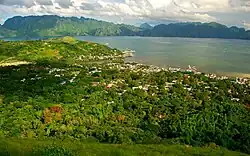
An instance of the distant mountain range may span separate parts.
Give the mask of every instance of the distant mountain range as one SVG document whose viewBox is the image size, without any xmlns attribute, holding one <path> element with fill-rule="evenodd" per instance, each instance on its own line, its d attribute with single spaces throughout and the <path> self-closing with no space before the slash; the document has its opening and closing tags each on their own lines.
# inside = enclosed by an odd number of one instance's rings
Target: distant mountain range
<svg viewBox="0 0 250 156">
<path fill-rule="evenodd" d="M 15 36 L 20 37 L 26 36 L 33 37 L 39 37 L 62 36 L 73 36 L 81 35 L 104 36 L 133 35 L 140 31 L 141 29 L 137 27 L 129 25 L 121 24 L 115 24 L 110 22 L 100 21 L 93 19 L 81 17 L 82 18 L 72 17 L 62 17 L 51 15 L 46 15 L 44 16 L 28 16 L 24 17 L 18 16 L 8 19 L 6 21 L 0 28 L 0 35 L 5 37 L 14 36 L 11 34 L 15 33 Z"/>
<path fill-rule="evenodd" d="M 140 28 L 143 30 L 149 30 L 153 29 L 153 27 L 147 23 L 144 23 L 140 25 Z"/>
<path fill-rule="evenodd" d="M 162 24 L 153 27 L 146 23 L 143 24 L 139 27 L 123 24 L 115 24 L 110 22 L 102 21 L 94 19 L 81 17 L 82 18 L 72 17 L 63 17 L 52 15 L 45 15 L 43 16 L 27 16 L 23 17 L 19 16 L 7 19 L 3 25 L 0 25 L 0 37 L 45 37 L 68 36 L 83 36 L 87 35 L 94 36 L 141 36 L 164 37 L 181 37 L 204 38 L 214 38 L 237 39 L 250 39 L 250 30 L 246 31 L 244 28 L 232 27 L 228 27 L 224 25 L 217 23 L 213 22 L 209 23 L 201 23 L 197 22 L 193 23 L 174 23 L 166 25 Z"/>
<path fill-rule="evenodd" d="M 215 38 L 236 39 L 250 39 L 250 31 L 246 31 L 244 28 L 239 28 L 234 26 L 230 28 L 224 25 L 218 23 L 212 22 L 210 23 L 176 23 L 165 25 L 163 24 L 155 26 L 152 30 L 145 30 L 138 35 L 142 36 L 163 37 L 182 37 L 201 38 Z"/>
</svg>

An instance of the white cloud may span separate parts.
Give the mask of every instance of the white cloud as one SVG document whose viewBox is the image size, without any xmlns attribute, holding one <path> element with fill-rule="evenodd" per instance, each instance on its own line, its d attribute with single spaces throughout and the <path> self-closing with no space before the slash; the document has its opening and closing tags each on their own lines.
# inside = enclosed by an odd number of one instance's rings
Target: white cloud
<svg viewBox="0 0 250 156">
<path fill-rule="evenodd" d="M 0 0 L 0 12 L 2 7 L 3 8 L 9 12 L 8 14 L 13 16 L 16 15 L 28 15 L 33 14 L 37 15 L 46 14 L 55 14 L 65 16 L 86 16 L 95 18 L 96 17 L 104 19 L 109 19 L 115 21 L 118 19 L 125 21 L 128 19 L 138 20 L 139 19 L 154 21 L 199 21 L 203 22 L 214 21 L 225 23 L 233 23 L 233 21 L 238 22 L 236 17 L 231 19 L 220 16 L 220 14 L 228 14 L 226 13 L 235 14 L 243 14 L 245 15 L 250 13 L 250 0 Z M 250 22 L 250 18 L 248 19 L 242 19 L 244 20 Z"/>
<path fill-rule="evenodd" d="M 72 1 L 70 0 L 54 0 L 55 4 L 56 2 L 60 7 L 65 8 L 70 8 L 68 7 L 72 6 Z"/>
<path fill-rule="evenodd" d="M 35 1 L 37 5 L 53 5 L 52 0 L 37 0 Z"/>
<path fill-rule="evenodd" d="M 243 24 L 246 29 L 250 29 L 250 23 L 246 23 L 244 20 Z"/>
<path fill-rule="evenodd" d="M 0 0 L 0 4 L 10 6 L 20 6 L 18 7 L 23 6 L 28 8 L 31 7 L 35 5 L 34 0 Z"/>
</svg>

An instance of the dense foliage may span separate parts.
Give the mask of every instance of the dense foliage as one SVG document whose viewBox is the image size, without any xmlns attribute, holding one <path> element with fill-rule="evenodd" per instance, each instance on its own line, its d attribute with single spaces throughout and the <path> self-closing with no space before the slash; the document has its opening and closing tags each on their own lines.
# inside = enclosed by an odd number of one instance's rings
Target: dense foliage
<svg viewBox="0 0 250 156">
<path fill-rule="evenodd" d="M 133 35 L 136 32 L 140 30 L 139 28 L 133 26 L 122 24 L 116 24 L 108 22 L 95 20 L 96 19 L 92 19 L 81 17 L 82 18 L 70 17 L 48 16 L 27 16 L 25 17 L 17 16 L 6 20 L 2 27 L 9 30 L 13 30 L 17 32 L 17 36 L 21 37 L 26 36 L 35 37 L 58 36 L 64 36 L 68 35 L 73 36 L 82 35 L 105 36 Z"/>
<path fill-rule="evenodd" d="M 141 33 L 142 36 L 167 37 L 184 37 L 203 38 L 215 38 L 236 39 L 250 39 L 250 36 L 248 32 L 243 28 L 239 28 L 234 26 L 229 28 L 227 26 L 213 22 L 209 23 L 178 23 L 165 25 L 163 24 L 155 26 L 152 30 L 148 30 Z"/>
<path fill-rule="evenodd" d="M 7 137 L 34 138 L 44 139 L 51 138 L 84 140 L 90 138 L 106 143 L 171 143 L 178 144 L 183 143 L 198 146 L 204 146 L 211 143 L 231 149 L 250 153 L 250 118 L 249 114 L 250 108 L 250 93 L 249 82 L 239 83 L 239 79 L 220 79 L 210 78 L 204 74 L 198 74 L 191 72 L 173 72 L 155 67 L 132 63 L 123 63 L 120 57 L 121 51 L 97 44 L 79 41 L 67 37 L 62 39 L 38 41 L 0 42 L 2 62 L 25 61 L 30 63 L 17 66 L 0 65 L 0 115 L 0 136 Z"/>
<path fill-rule="evenodd" d="M 145 23 L 138 27 L 122 24 L 118 24 L 81 17 L 82 18 L 72 17 L 62 17 L 51 15 L 47 15 L 43 16 L 28 16 L 24 17 L 18 16 L 8 19 L 0 28 L 0 37 L 40 37 L 63 36 L 83 36 L 87 35 L 98 36 L 142 36 L 165 37 L 183 37 L 206 38 L 215 38 L 238 39 L 250 39 L 250 33 L 243 28 L 239 28 L 234 26 L 229 28 L 227 26 L 213 22 L 209 23 L 175 23 L 166 25 L 162 24 L 158 25 L 153 28 L 149 24 Z"/>
</svg>

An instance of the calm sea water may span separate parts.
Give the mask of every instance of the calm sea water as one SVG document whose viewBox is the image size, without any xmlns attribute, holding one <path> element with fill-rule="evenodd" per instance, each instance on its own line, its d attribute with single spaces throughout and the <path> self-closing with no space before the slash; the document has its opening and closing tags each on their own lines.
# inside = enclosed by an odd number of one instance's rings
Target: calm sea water
<svg viewBox="0 0 250 156">
<path fill-rule="evenodd" d="M 128 61 L 133 61 L 165 67 L 176 67 L 187 68 L 189 65 L 194 66 L 201 71 L 205 72 L 229 75 L 238 76 L 243 76 L 250 77 L 250 40 L 237 40 L 215 39 L 177 38 L 148 37 L 104 37 L 82 36 L 77 36 L 78 39 L 90 41 L 105 44 L 111 47 L 120 49 L 122 50 L 128 48 L 136 51 L 134 58 L 129 58 Z M 7 40 L 24 40 L 22 39 L 4 39 Z M 36 40 L 35 38 L 30 40 Z"/>
<path fill-rule="evenodd" d="M 237 73 L 248 75 L 246 74 L 250 74 L 250 41 L 244 40 L 236 40 L 214 39 L 205 39 L 183 38 L 175 38 L 141 37 L 101 37 L 83 36 L 75 37 L 81 40 L 85 40 L 89 41 L 96 42 L 108 45 L 113 48 L 124 49 L 128 48 L 136 51 L 135 56 L 131 60 L 139 62 L 165 67 L 171 66 L 185 68 L 189 65 L 195 66 L 201 71 L 205 72 L 229 74 Z"/>
</svg>

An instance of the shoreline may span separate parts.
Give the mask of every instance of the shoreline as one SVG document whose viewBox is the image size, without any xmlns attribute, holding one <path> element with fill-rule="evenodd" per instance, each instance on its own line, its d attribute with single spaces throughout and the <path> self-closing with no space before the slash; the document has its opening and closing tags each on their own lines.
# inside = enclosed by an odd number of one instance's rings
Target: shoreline
<svg viewBox="0 0 250 156">
<path fill-rule="evenodd" d="M 220 74 L 225 75 L 231 75 L 228 77 L 232 77 L 236 78 L 234 77 L 245 78 L 250 79 L 250 72 L 249 74 L 247 73 L 238 73 L 236 72 L 224 73 L 223 72 Z M 218 73 L 217 75 L 219 75 Z"/>
<path fill-rule="evenodd" d="M 244 79 L 244 80 L 249 82 L 250 80 L 250 72 L 249 74 L 245 73 L 229 72 L 231 73 L 225 72 L 216 73 L 214 72 L 206 72 L 195 69 L 195 70 L 191 68 L 192 69 L 188 68 L 174 67 L 173 66 L 163 67 L 160 66 L 147 63 L 144 63 L 136 61 L 126 60 L 126 58 L 125 57 L 124 63 L 131 63 L 140 64 L 148 66 L 152 66 L 166 70 L 172 72 L 193 72 L 195 74 L 204 74 L 211 78 L 234 79 Z"/>
<path fill-rule="evenodd" d="M 250 73 L 246 73 L 234 72 L 210 72 L 202 70 L 197 70 L 195 71 L 200 72 L 206 74 L 211 74 L 215 75 L 219 77 L 226 76 L 230 78 L 242 78 L 249 79 L 250 81 Z M 151 63 L 147 63 L 143 61 L 129 60 L 132 58 L 130 57 L 131 58 L 126 57 L 124 60 L 125 63 L 132 63 L 143 64 L 149 66 L 155 66 L 161 68 L 167 69 L 172 68 L 177 68 L 183 71 L 187 69 L 189 67 L 187 66 L 186 68 L 182 67 L 176 66 L 167 65 L 167 64 L 163 66 L 164 65 L 155 65 Z"/>
</svg>

